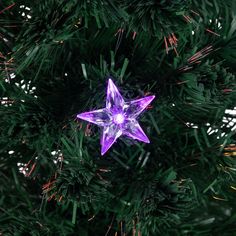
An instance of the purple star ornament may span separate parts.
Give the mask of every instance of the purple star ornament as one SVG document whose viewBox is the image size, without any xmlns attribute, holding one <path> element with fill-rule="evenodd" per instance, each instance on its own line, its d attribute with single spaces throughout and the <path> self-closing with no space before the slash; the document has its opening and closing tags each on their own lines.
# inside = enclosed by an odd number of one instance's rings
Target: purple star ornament
<svg viewBox="0 0 236 236">
<path fill-rule="evenodd" d="M 132 138 L 146 143 L 151 143 L 147 137 L 136 119 L 144 109 L 148 106 L 155 97 L 156 96 L 149 96 L 128 102 L 125 102 L 123 98 L 115 85 L 111 79 L 109 79 L 108 82 L 106 102 L 106 106 L 105 108 L 82 113 L 77 115 L 77 118 L 93 123 L 99 126 L 103 127 L 103 133 L 101 139 L 101 155 L 104 155 L 113 144 L 121 135 L 125 135 Z"/>
</svg>

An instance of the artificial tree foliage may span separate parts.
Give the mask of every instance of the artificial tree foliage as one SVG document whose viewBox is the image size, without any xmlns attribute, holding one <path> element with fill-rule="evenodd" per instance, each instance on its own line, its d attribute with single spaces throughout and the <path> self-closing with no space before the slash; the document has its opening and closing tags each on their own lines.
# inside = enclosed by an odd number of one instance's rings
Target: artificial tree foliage
<svg viewBox="0 0 236 236">
<path fill-rule="evenodd" d="M 97 0 L 90 1 L 30 0 L 8 0 L 0 2 L 0 118 L 0 235 L 78 235 L 83 236 L 118 235 L 147 236 L 156 235 L 236 235 L 236 181 L 235 111 L 233 112 L 236 102 L 236 2 L 231 0 L 198 1 L 194 0 L 159 1 Z M 139 120 L 151 142 L 147 144 L 121 137 L 103 157 L 100 153 L 100 129 L 75 118 L 78 113 L 104 107 L 108 76 L 113 77 L 123 96 L 129 100 L 155 94 L 155 99 Z"/>
</svg>

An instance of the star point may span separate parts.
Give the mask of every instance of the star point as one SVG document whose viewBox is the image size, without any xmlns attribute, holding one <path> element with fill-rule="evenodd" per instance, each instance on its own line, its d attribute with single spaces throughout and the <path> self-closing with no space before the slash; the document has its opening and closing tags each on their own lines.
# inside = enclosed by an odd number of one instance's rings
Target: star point
<svg viewBox="0 0 236 236">
<path fill-rule="evenodd" d="M 154 95 L 145 97 L 127 102 L 125 102 L 118 89 L 114 83 L 111 78 L 109 78 L 107 88 L 106 107 L 102 109 L 95 110 L 78 114 L 77 118 L 93 123 L 99 126 L 103 127 L 103 133 L 101 139 L 101 155 L 104 155 L 122 134 L 133 139 L 141 141 L 146 143 L 150 143 L 150 141 L 144 132 L 136 119 L 144 110 L 151 102 L 155 97 Z"/>
</svg>

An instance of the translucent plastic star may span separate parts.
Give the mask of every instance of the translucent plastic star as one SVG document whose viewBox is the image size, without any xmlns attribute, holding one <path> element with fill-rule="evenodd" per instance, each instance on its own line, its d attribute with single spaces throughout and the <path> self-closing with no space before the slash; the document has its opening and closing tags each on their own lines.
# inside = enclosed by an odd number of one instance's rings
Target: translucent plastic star
<svg viewBox="0 0 236 236">
<path fill-rule="evenodd" d="M 115 85 L 111 79 L 109 79 L 108 82 L 106 102 L 106 106 L 105 108 L 82 113 L 77 115 L 77 118 L 93 123 L 99 126 L 103 127 L 103 133 L 101 139 L 101 154 L 104 155 L 113 144 L 121 135 L 125 135 L 129 137 L 146 143 L 150 142 L 136 119 L 151 102 L 156 96 L 149 96 L 135 100 L 125 102 L 123 98 Z"/>
</svg>

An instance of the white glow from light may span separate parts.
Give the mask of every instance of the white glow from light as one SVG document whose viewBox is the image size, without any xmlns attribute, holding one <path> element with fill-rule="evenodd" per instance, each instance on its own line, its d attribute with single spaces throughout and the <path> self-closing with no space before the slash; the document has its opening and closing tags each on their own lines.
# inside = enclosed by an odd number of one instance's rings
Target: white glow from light
<svg viewBox="0 0 236 236">
<path fill-rule="evenodd" d="M 123 114 L 117 114 L 113 116 L 113 121 L 117 124 L 122 124 L 124 122 L 125 118 Z"/>
<path fill-rule="evenodd" d="M 225 136 L 225 133 L 223 133 L 222 132 L 221 137 Z"/>
<path fill-rule="evenodd" d="M 210 133 L 209 131 L 209 135 L 213 134 L 215 131 L 213 129 Z"/>
<path fill-rule="evenodd" d="M 11 73 L 10 76 L 11 79 L 15 78 L 17 76 L 13 73 Z"/>
<path fill-rule="evenodd" d="M 226 109 L 225 112 L 226 114 L 235 115 L 236 115 L 236 108 L 233 110 Z"/>
<path fill-rule="evenodd" d="M 50 153 L 53 155 L 55 155 L 57 152 L 55 150 Z"/>
</svg>

